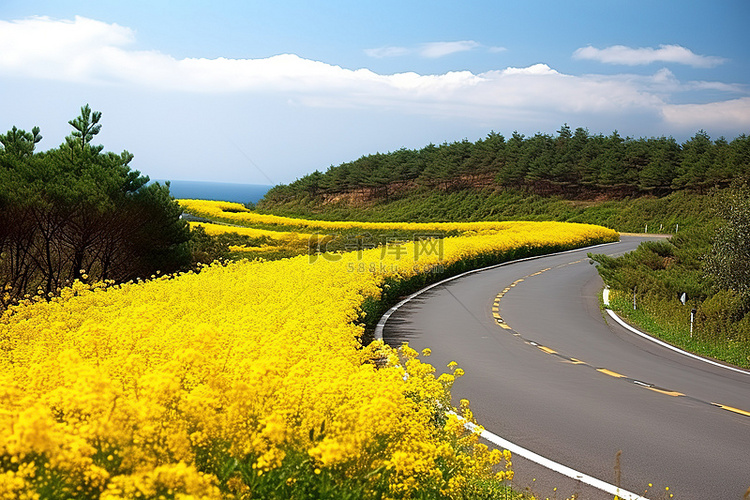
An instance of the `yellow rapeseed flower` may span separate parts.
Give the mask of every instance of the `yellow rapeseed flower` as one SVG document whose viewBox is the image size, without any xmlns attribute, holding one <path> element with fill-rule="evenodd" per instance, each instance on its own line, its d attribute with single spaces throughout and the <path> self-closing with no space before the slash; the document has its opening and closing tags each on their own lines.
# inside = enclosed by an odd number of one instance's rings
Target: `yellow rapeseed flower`
<svg viewBox="0 0 750 500">
<path fill-rule="evenodd" d="M 0 317 L 0 456 L 7 457 L 0 472 L 0 497 L 38 498 L 40 486 L 53 477 L 64 477 L 69 497 L 82 490 L 106 500 L 153 496 L 166 490 L 176 497 L 209 499 L 244 495 L 290 460 L 302 460 L 311 476 L 327 471 L 366 482 L 385 477 L 389 497 L 408 496 L 418 490 L 441 492 L 457 498 L 468 481 L 494 478 L 493 466 L 506 462 L 503 478 L 511 477 L 510 456 L 488 452 L 458 419 L 444 414 L 451 409 L 451 386 L 464 372 L 452 361 L 449 373 L 438 374 L 408 345 L 396 350 L 379 343 L 362 348 L 363 327 L 359 322 L 365 302 L 379 300 L 387 280 L 404 279 L 469 258 L 500 255 L 515 247 L 558 248 L 614 238 L 613 233 L 600 227 L 556 223 L 458 223 L 450 227 L 471 235 L 444 239 L 441 253 L 390 253 L 379 248 L 314 259 L 307 255 L 270 262 L 244 261 L 124 285 L 74 283 L 49 301 L 29 300 L 11 308 Z M 310 228 L 347 227 L 349 223 L 324 223 L 260 216 L 223 203 L 203 204 L 198 208 L 218 210 L 271 224 Z M 252 480 L 238 473 L 220 479 L 215 471 L 240 469 L 240 465 L 258 475 Z M 290 488 L 301 482 L 285 476 L 281 484 Z M 462 417 L 472 418 L 467 404 Z"/>
</svg>

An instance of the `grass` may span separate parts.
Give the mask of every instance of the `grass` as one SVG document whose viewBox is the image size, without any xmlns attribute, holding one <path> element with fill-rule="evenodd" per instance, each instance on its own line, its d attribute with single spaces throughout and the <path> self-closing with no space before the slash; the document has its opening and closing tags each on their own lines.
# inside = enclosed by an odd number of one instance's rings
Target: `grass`
<svg viewBox="0 0 750 500">
<path fill-rule="evenodd" d="M 550 220 L 596 224 L 624 232 L 672 232 L 704 224 L 713 196 L 684 192 L 676 192 L 661 198 L 647 196 L 636 198 L 580 201 L 564 199 L 556 196 L 546 197 L 514 190 L 482 190 L 470 189 L 453 192 L 444 192 L 422 188 L 395 200 L 373 200 L 362 206 L 353 206 L 342 203 L 323 204 L 320 199 L 298 199 L 285 203 L 273 204 L 265 202 L 259 204 L 259 212 L 321 220 L 353 220 L 373 222 L 390 222 L 407 220 L 418 222 L 509 220 Z"/>
<path fill-rule="evenodd" d="M 648 302 L 643 303 L 634 310 L 631 299 L 620 294 L 614 294 L 610 299 L 610 308 L 630 323 L 653 336 L 689 352 L 744 368 L 750 368 L 750 344 L 741 341 L 727 340 L 718 341 L 702 337 L 699 325 L 695 327 L 691 336 L 690 330 L 690 310 L 689 306 L 684 306 L 684 319 L 678 323 L 673 319 L 669 320 L 654 311 Z"/>
</svg>

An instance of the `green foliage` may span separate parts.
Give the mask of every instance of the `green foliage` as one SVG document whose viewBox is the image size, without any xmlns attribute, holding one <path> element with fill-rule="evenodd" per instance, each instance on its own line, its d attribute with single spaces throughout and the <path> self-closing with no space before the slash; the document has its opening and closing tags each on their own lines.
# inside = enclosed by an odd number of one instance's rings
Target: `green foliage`
<svg viewBox="0 0 750 500">
<path fill-rule="evenodd" d="M 749 202 L 744 188 L 730 193 L 722 193 L 715 216 L 702 225 L 677 234 L 668 240 L 643 242 L 635 251 L 616 258 L 600 255 L 589 255 L 597 262 L 600 275 L 621 302 L 613 301 L 613 307 L 620 312 L 641 322 L 649 331 L 658 335 L 666 335 L 665 339 L 694 351 L 743 366 L 750 366 L 750 303 L 747 291 L 748 281 L 746 275 L 748 237 L 746 233 L 748 226 Z M 694 335 L 689 335 L 689 310 L 696 308 Z M 682 292 L 688 295 L 687 308 L 677 299 Z M 632 312 L 632 300 L 635 295 L 638 312 Z"/>
<path fill-rule="evenodd" d="M 333 500 L 378 499 L 393 498 L 388 482 L 393 472 L 385 467 L 372 467 L 365 473 L 351 475 L 336 467 L 318 468 L 309 455 L 291 449 L 287 451 L 280 466 L 261 473 L 252 467 L 258 458 L 250 455 L 242 459 L 233 458 L 225 446 L 213 444 L 197 450 L 196 463 L 199 470 L 216 476 L 219 480 L 218 488 L 226 497 L 290 500 Z M 469 478 L 464 485 L 462 499 L 471 500 L 514 500 L 524 498 L 521 494 L 513 492 L 509 486 L 498 480 L 492 479 Z M 421 499 L 448 499 L 447 495 L 436 487 L 412 493 L 408 498 Z M 324 425 L 319 429 L 310 429 L 311 439 L 321 440 L 325 435 Z M 449 478 L 452 472 L 447 465 L 441 465 L 441 472 Z M 374 446 L 385 448 L 383 443 Z M 370 450 L 376 455 L 376 450 Z"/>
<path fill-rule="evenodd" d="M 431 144 L 419 150 L 402 149 L 391 153 L 369 155 L 330 168 L 325 172 L 316 171 L 288 185 L 280 185 L 271 189 L 260 203 L 261 208 L 273 209 L 286 203 L 313 200 L 321 201 L 341 193 L 357 193 L 367 200 L 393 200 L 418 186 L 450 192 L 467 187 L 487 186 L 505 189 L 519 189 L 541 195 L 559 195 L 571 199 L 591 198 L 597 195 L 618 198 L 648 194 L 660 196 L 685 189 L 703 193 L 715 186 L 726 186 L 736 179 L 747 179 L 750 174 L 750 138 L 742 135 L 728 143 L 723 137 L 713 141 L 703 130 L 680 146 L 672 137 L 640 138 L 621 137 L 616 131 L 608 136 L 590 134 L 587 129 L 577 128 L 574 132 L 565 124 L 555 137 L 540 132 L 528 138 L 516 132 L 506 141 L 502 135 L 492 132 L 485 138 L 473 143 L 466 140 L 436 146 Z"/>
<path fill-rule="evenodd" d="M 72 156 L 76 154 L 82 155 L 86 154 L 95 155 L 102 151 L 103 146 L 91 146 L 91 142 L 95 136 L 100 132 L 102 126 L 99 122 L 101 118 L 101 112 L 98 111 L 92 112 L 88 104 L 81 108 L 81 114 L 76 118 L 68 122 L 74 129 L 70 136 L 66 136 L 65 145 L 70 151 Z"/>
<path fill-rule="evenodd" d="M 92 146 L 91 142 L 101 128 L 101 112 L 92 112 L 88 105 L 81 108 L 81 116 L 69 122 L 74 130 L 59 148 L 34 154 L 35 145 L 42 139 L 37 126 L 29 133 L 15 128 L 0 137 L 3 147 L 0 151 L 0 281 L 5 288 L 0 307 L 22 297 L 39 293 L 49 296 L 75 279 L 125 281 L 141 277 L 145 278 L 157 272 L 172 272 L 189 266 L 190 256 L 187 244 L 189 230 L 186 223 L 180 220 L 181 208 L 170 195 L 168 185 L 148 184 L 149 179 L 128 166 L 134 156 L 125 150 L 119 154 L 103 151 L 103 146 Z"/>
<path fill-rule="evenodd" d="M 745 321 L 747 306 L 743 297 L 734 291 L 725 289 L 719 291 L 702 303 L 700 307 L 700 313 L 698 317 L 705 333 L 716 339 L 739 340 L 750 343 L 750 331 L 747 327 L 750 317 Z"/>
<path fill-rule="evenodd" d="M 322 205 L 314 199 L 308 198 L 277 204 L 265 211 L 280 215 L 327 220 L 348 220 L 396 222 L 405 220 L 424 222 L 502 220 L 549 220 L 596 224 L 626 232 L 649 232 L 678 233 L 693 226 L 704 225 L 711 217 L 711 208 L 715 201 L 714 193 L 704 195 L 682 191 L 658 198 L 652 196 L 595 202 L 567 200 L 559 196 L 544 196 L 511 189 L 501 190 L 486 189 L 482 190 L 465 189 L 452 192 L 421 188 L 400 199 L 359 207 L 333 203 Z"/>
<path fill-rule="evenodd" d="M 683 232 L 677 237 L 673 237 L 668 240 L 650 241 L 644 242 L 634 251 L 616 258 L 609 257 L 605 255 L 590 255 L 592 259 L 599 263 L 599 272 L 606 284 L 617 290 L 632 294 L 634 288 L 638 298 L 656 297 L 667 298 L 678 304 L 677 297 L 679 293 L 686 293 L 692 302 L 700 302 L 713 294 L 713 283 L 705 278 L 703 270 L 703 257 L 708 250 L 708 236 L 712 233 L 711 225 Z"/>
<path fill-rule="evenodd" d="M 252 237 L 231 232 L 217 235 L 209 235 L 202 226 L 191 227 L 190 240 L 190 248 L 192 256 L 193 269 L 199 269 L 201 264 L 209 264 L 215 261 L 223 261 L 247 258 L 245 252 L 230 252 L 230 246 L 260 247 L 265 245 L 269 249 L 257 255 L 268 261 L 295 256 L 301 253 L 293 248 L 287 248 L 282 241 L 272 239 L 266 236 L 258 237 Z"/>
<path fill-rule="evenodd" d="M 690 333 L 690 306 L 676 305 L 674 299 L 666 298 L 659 300 L 644 301 L 635 311 L 632 306 L 632 294 L 625 294 L 614 291 L 610 296 L 610 307 L 632 324 L 645 331 L 672 344 L 694 353 L 727 362 L 741 367 L 750 368 L 750 342 L 730 338 L 718 340 L 706 334 L 699 322 L 696 326 L 693 336 Z M 748 320 L 747 318 L 737 326 L 740 331 L 748 331 Z"/>
<path fill-rule="evenodd" d="M 201 264 L 210 264 L 215 261 L 224 261 L 230 258 L 229 246 L 228 242 L 219 240 L 219 238 L 208 234 L 202 226 L 196 226 L 191 228 L 190 233 L 190 246 L 192 265 L 196 267 Z"/>
<path fill-rule="evenodd" d="M 33 154 L 36 144 L 42 140 L 39 127 L 34 127 L 30 133 L 23 130 L 18 129 L 14 126 L 8 133 L 0 135 L 0 142 L 3 146 L 3 153 L 12 156 L 19 158 L 26 157 Z"/>
<path fill-rule="evenodd" d="M 721 288 L 732 290 L 750 302 L 750 189 L 746 186 L 726 194 L 718 205 L 718 215 L 724 222 L 718 231 L 714 240 L 711 254 L 707 260 L 706 270 Z"/>
</svg>

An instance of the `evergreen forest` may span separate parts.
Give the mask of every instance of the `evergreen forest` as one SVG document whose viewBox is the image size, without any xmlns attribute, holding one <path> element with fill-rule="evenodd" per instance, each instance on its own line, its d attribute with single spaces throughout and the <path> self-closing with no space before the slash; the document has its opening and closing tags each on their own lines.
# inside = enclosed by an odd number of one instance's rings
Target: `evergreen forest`
<svg viewBox="0 0 750 500">
<path fill-rule="evenodd" d="M 527 137 L 514 131 L 510 138 L 494 132 L 475 142 L 466 140 L 438 145 L 430 144 L 418 150 L 402 149 L 393 152 L 370 154 L 353 161 L 330 167 L 324 172 L 317 170 L 289 184 L 274 186 L 259 205 L 266 208 L 304 200 L 329 201 L 342 193 L 359 193 L 359 201 L 398 199 L 418 187 L 449 192 L 469 187 L 513 189 L 544 196 L 557 195 L 568 199 L 617 198 L 650 195 L 660 197 L 681 190 L 702 193 L 716 187 L 725 187 L 750 175 L 750 137 L 744 134 L 730 141 L 723 137 L 713 139 L 703 130 L 681 144 L 671 137 L 634 138 L 621 136 L 616 131 L 607 136 L 563 125 L 555 136 L 540 133 Z"/>
<path fill-rule="evenodd" d="M 42 139 L 39 128 L 35 127 L 29 132 L 15 127 L 0 136 L 0 280 L 4 288 L 0 297 L 0 310 L 23 298 L 57 296 L 62 288 L 72 285 L 76 280 L 87 282 L 122 282 L 190 268 L 189 226 L 179 218 L 183 210 L 170 194 L 168 185 L 149 183 L 149 178 L 130 168 L 133 155 L 127 151 L 119 153 L 105 152 L 103 146 L 93 143 L 101 128 L 101 113 L 85 105 L 79 116 L 69 122 L 73 130 L 60 146 L 44 152 L 36 152 L 36 146 Z"/>
</svg>

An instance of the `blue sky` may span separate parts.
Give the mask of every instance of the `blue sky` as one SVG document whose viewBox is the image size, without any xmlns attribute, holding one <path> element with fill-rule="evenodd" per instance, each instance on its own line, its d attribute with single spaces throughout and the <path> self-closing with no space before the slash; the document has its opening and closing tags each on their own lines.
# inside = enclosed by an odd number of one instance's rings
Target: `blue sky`
<svg viewBox="0 0 750 500">
<path fill-rule="evenodd" d="M 42 150 L 58 146 L 71 129 L 67 124 L 85 103 L 102 112 L 103 129 L 97 140 L 112 152 L 127 149 L 136 156 L 131 166 L 156 179 L 199 180 L 261 184 L 286 183 L 311 172 L 368 154 L 483 137 L 492 130 L 508 136 L 513 132 L 554 134 L 563 123 L 607 135 L 614 131 L 633 137 L 672 136 L 681 142 L 703 128 L 713 137 L 750 134 L 750 1 L 713 1 L 441 1 L 179 1 L 2 0 L 0 10 L 0 129 L 42 127 Z"/>
</svg>

